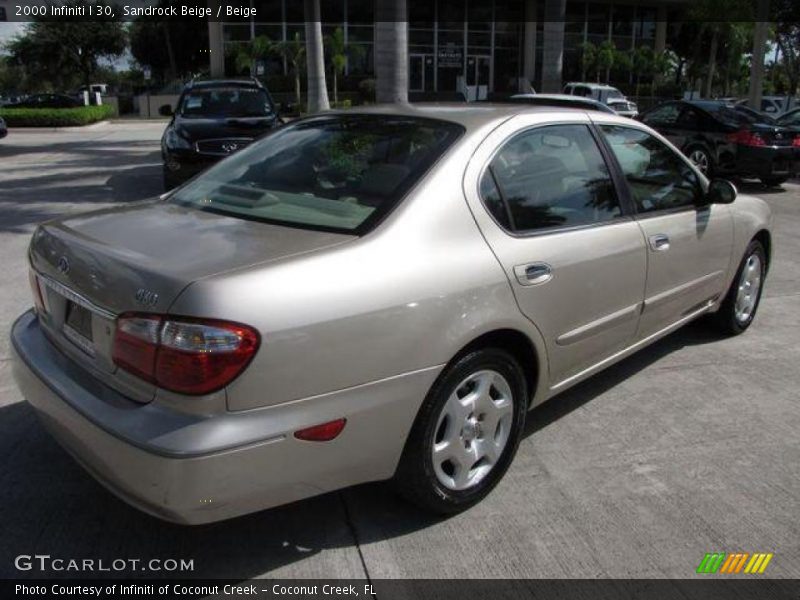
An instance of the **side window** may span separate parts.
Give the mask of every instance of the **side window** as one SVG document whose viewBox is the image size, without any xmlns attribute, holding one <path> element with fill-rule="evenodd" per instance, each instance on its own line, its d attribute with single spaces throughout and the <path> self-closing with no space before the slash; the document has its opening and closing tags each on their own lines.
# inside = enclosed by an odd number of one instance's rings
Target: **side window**
<svg viewBox="0 0 800 600">
<path fill-rule="evenodd" d="M 503 227 L 519 232 L 601 223 L 621 215 L 620 205 L 606 164 L 587 125 L 546 125 L 519 134 L 504 145 L 492 161 L 483 176 L 480 187 L 481 197 L 487 209 Z"/>
<path fill-rule="evenodd" d="M 675 104 L 668 104 L 657 108 L 647 113 L 642 119 L 643 122 L 652 126 L 668 126 L 673 125 L 677 122 L 680 111 L 680 107 Z"/>
<path fill-rule="evenodd" d="M 620 164 L 627 180 L 638 211 L 645 212 L 691 206 L 696 203 L 701 189 L 699 179 L 689 165 L 671 149 L 647 132 L 623 126 L 601 125 L 600 127 Z"/>
<path fill-rule="evenodd" d="M 685 107 L 681 112 L 677 120 L 677 124 L 680 128 L 692 130 L 695 130 L 699 128 L 700 118 L 696 110 L 690 107 Z"/>
</svg>

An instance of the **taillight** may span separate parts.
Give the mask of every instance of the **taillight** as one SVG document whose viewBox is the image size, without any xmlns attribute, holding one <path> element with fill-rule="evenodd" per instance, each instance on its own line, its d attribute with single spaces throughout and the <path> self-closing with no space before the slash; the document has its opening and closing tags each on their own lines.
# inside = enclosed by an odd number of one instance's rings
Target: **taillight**
<svg viewBox="0 0 800 600">
<path fill-rule="evenodd" d="M 793 140 L 792 146 L 795 147 L 800 147 L 800 134 L 798 134 Z"/>
<path fill-rule="evenodd" d="M 759 133 L 744 129 L 727 135 L 727 138 L 729 142 L 735 143 L 740 145 L 756 147 L 761 147 L 766 146 L 766 143 Z"/>
<path fill-rule="evenodd" d="M 34 303 L 37 313 L 42 314 L 46 312 L 41 285 L 37 276 L 32 269 L 29 269 L 29 281 L 34 301 Z"/>
<path fill-rule="evenodd" d="M 211 393 L 231 383 L 247 366 L 257 350 L 260 342 L 258 332 L 247 326 L 227 321 L 129 313 L 118 317 L 112 356 L 115 364 L 129 372 L 164 389 L 188 395 L 199 395 Z"/>
</svg>

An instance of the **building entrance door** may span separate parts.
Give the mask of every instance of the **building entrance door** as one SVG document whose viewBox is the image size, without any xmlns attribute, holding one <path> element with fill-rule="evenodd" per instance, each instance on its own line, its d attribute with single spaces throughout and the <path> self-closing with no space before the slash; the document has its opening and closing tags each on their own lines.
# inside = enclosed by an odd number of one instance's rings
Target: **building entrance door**
<svg viewBox="0 0 800 600">
<path fill-rule="evenodd" d="M 409 92 L 424 92 L 433 90 L 434 76 L 433 70 L 434 66 L 433 55 L 421 54 L 409 54 Z"/>
<path fill-rule="evenodd" d="M 471 55 L 467 56 L 466 75 L 467 92 L 469 100 L 485 100 L 491 87 L 491 57 L 486 55 Z"/>
</svg>

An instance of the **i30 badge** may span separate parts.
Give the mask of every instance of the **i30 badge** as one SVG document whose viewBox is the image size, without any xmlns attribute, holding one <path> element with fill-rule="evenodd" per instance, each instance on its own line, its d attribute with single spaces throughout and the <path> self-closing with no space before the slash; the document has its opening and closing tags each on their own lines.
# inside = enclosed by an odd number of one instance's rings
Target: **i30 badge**
<svg viewBox="0 0 800 600">
<path fill-rule="evenodd" d="M 156 305 L 158 301 L 159 295 L 152 291 L 140 287 L 137 291 L 135 295 L 135 299 L 137 303 L 147 306 L 152 307 Z"/>
</svg>

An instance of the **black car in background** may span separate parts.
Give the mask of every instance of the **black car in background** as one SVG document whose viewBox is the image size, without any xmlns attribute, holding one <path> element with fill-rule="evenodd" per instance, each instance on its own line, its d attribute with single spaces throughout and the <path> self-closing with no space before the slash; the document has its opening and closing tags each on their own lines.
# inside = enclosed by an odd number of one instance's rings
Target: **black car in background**
<svg viewBox="0 0 800 600">
<path fill-rule="evenodd" d="M 733 105 L 719 101 L 698 100 L 694 101 L 676 101 L 664 103 L 642 114 L 640 120 L 658 131 L 679 148 L 708 176 L 725 175 L 759 178 L 765 185 L 772 186 L 781 184 L 797 172 L 797 150 L 800 146 L 800 136 L 794 129 L 781 126 L 770 118 L 753 111 L 748 112 L 736 109 Z"/>
<path fill-rule="evenodd" d="M 173 116 L 161 140 L 163 164 L 164 186 L 166 190 L 173 188 L 219 160 L 245 147 L 258 138 L 282 123 L 276 106 L 268 90 L 255 79 L 241 80 L 215 80 L 191 81 L 183 90 L 174 113 L 169 105 L 160 107 L 161 114 Z"/>
<path fill-rule="evenodd" d="M 63 94 L 49 93 L 37 94 L 30 96 L 19 102 L 8 104 L 3 108 L 75 108 L 84 106 L 84 103 L 70 96 Z"/>
<path fill-rule="evenodd" d="M 3 118 L 1 116 L 0 118 L 0 139 L 6 137 L 7 133 L 8 133 L 6 124 Z"/>
</svg>

